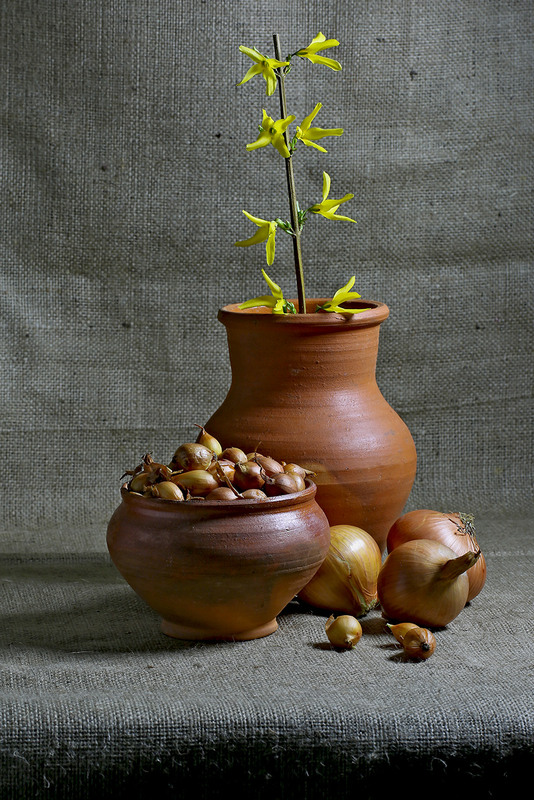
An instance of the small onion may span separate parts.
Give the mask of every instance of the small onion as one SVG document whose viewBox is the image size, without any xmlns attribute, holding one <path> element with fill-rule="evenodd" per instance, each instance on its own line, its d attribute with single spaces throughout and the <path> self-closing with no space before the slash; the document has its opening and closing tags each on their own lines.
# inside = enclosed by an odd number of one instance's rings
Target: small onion
<svg viewBox="0 0 534 800">
<path fill-rule="evenodd" d="M 330 528 L 331 544 L 325 560 L 315 575 L 298 595 L 305 603 L 317 608 L 339 611 L 358 616 L 364 615 L 377 604 L 377 580 L 382 562 L 380 549 L 374 539 L 363 529 L 348 525 L 337 525 Z"/>
<path fill-rule="evenodd" d="M 269 477 L 273 477 L 277 474 L 283 473 L 284 469 L 281 464 L 271 457 L 257 453 L 252 455 L 248 460 L 254 461 L 260 465 L 265 473 Z"/>
<path fill-rule="evenodd" d="M 162 481 L 151 486 L 150 491 L 151 495 L 159 498 L 177 501 L 184 501 L 184 495 L 180 488 L 172 481 Z"/>
<path fill-rule="evenodd" d="M 336 648 L 351 649 L 358 643 L 362 635 L 362 628 L 360 623 L 355 617 L 348 615 L 343 615 L 336 618 L 331 614 L 325 625 L 325 630 L 331 644 Z"/>
<path fill-rule="evenodd" d="M 387 546 L 388 552 L 392 552 L 398 545 L 404 542 L 417 539 L 430 539 L 440 542 L 448 547 L 459 556 L 467 552 L 477 553 L 480 549 L 476 539 L 472 515 L 457 512 L 453 513 L 444 513 L 422 509 L 408 512 L 397 520 L 390 530 L 387 540 Z M 467 572 L 469 583 L 468 602 L 480 593 L 486 581 L 486 562 L 482 553 L 474 565 Z"/>
<path fill-rule="evenodd" d="M 277 496 L 285 494 L 292 494 L 299 491 L 296 481 L 293 476 L 287 473 L 282 472 L 270 477 L 266 476 L 263 488 L 267 496 Z"/>
<path fill-rule="evenodd" d="M 230 447 L 224 449 L 221 454 L 221 458 L 230 461 L 234 463 L 244 463 L 248 461 L 247 456 L 244 451 L 237 447 Z"/>
<path fill-rule="evenodd" d="M 181 473 L 172 477 L 172 481 L 183 489 L 187 490 L 192 496 L 197 497 L 205 496 L 220 485 L 215 477 L 205 470 L 198 469 Z"/>
<path fill-rule="evenodd" d="M 133 476 L 128 486 L 129 491 L 132 491 L 138 493 L 142 493 L 149 484 L 149 475 L 146 471 L 142 471 Z"/>
<path fill-rule="evenodd" d="M 250 461 L 245 462 L 236 462 L 234 479 L 233 480 L 234 485 L 241 491 L 253 488 L 262 488 L 265 482 L 261 468 L 257 463 Z"/>
<path fill-rule="evenodd" d="M 405 623 L 389 624 L 387 626 L 400 644 L 402 644 L 404 637 L 409 630 L 419 627 L 415 623 L 407 622 L 403 622 Z"/>
<path fill-rule="evenodd" d="M 414 627 L 409 630 L 403 638 L 402 645 L 405 653 L 408 657 L 426 660 L 433 654 L 436 646 L 436 640 L 432 632 L 426 628 L 420 627 Z"/>
<path fill-rule="evenodd" d="M 468 552 L 459 557 L 449 548 L 433 540 L 420 539 L 406 542 L 395 548 L 387 557 L 378 576 L 378 597 L 384 614 L 387 618 L 395 620 L 409 619 L 421 626 L 439 627 L 447 625 L 461 612 L 467 601 L 469 586 L 469 580 L 465 572 L 477 561 L 478 555 Z"/>
<path fill-rule="evenodd" d="M 313 471 L 305 469 L 305 468 L 297 464 L 290 462 L 292 463 L 284 463 L 283 465 L 284 471 L 292 475 L 296 474 L 304 479 L 308 476 L 315 475 Z"/>
<path fill-rule="evenodd" d="M 260 489 L 248 489 L 242 492 L 242 497 L 246 499 L 250 499 L 258 501 L 262 501 L 267 500 L 267 495 Z"/>
<path fill-rule="evenodd" d="M 227 486 L 218 486 L 207 494 L 205 498 L 207 500 L 222 500 L 226 501 L 235 500 L 238 496 L 232 489 Z"/>
<path fill-rule="evenodd" d="M 220 456 L 222 452 L 222 447 L 219 441 L 208 433 L 205 428 L 199 425 L 195 424 L 199 429 L 200 427 L 200 432 L 197 438 L 196 442 L 201 444 L 207 447 L 211 450 L 218 456 Z"/>
<path fill-rule="evenodd" d="M 225 482 L 223 475 L 231 481 L 233 480 L 235 473 L 235 464 L 228 460 L 217 459 L 206 470 L 216 477 L 221 483 Z"/>
<path fill-rule="evenodd" d="M 294 472 L 284 473 L 290 476 L 294 482 L 296 487 L 296 491 L 303 491 L 306 487 L 306 482 L 304 478 L 300 475 Z"/>
<path fill-rule="evenodd" d="M 171 464 L 173 468 L 181 469 L 185 471 L 196 470 L 205 470 L 212 462 L 215 453 L 209 448 L 202 444 L 196 443 L 187 443 L 181 445 L 175 452 Z"/>
</svg>

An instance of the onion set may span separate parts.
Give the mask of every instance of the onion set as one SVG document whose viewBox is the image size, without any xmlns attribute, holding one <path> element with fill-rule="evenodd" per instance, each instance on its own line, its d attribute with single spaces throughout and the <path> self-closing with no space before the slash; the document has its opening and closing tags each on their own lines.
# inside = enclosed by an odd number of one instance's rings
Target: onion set
<svg viewBox="0 0 534 800">
<path fill-rule="evenodd" d="M 400 644 L 402 644 L 404 637 L 409 629 L 418 627 L 415 623 L 409 622 L 405 622 L 394 624 L 388 623 L 387 626 Z"/>
<path fill-rule="evenodd" d="M 434 634 L 426 628 L 420 627 L 412 627 L 405 635 L 402 642 L 404 652 L 409 658 L 425 660 L 429 658 L 434 652 L 436 645 L 436 640 Z"/>
<path fill-rule="evenodd" d="M 384 615 L 389 619 L 402 621 L 408 619 L 423 627 L 441 627 L 446 625 L 456 617 L 464 607 L 467 601 L 469 589 L 469 580 L 466 574 L 467 570 L 475 564 L 480 554 L 469 551 L 458 557 L 449 547 L 435 541 L 427 539 L 419 539 L 405 542 L 399 545 L 388 554 L 378 577 L 378 596 Z"/>
<path fill-rule="evenodd" d="M 377 604 L 377 580 L 381 566 L 381 552 L 375 540 L 363 529 L 349 525 L 338 525 L 330 527 L 331 543 L 325 560 L 313 578 L 300 592 L 298 597 L 309 605 L 317 608 L 340 612 L 358 617 L 364 615 Z"/>
<path fill-rule="evenodd" d="M 342 649 L 352 649 L 358 642 L 362 635 L 362 628 L 360 623 L 355 617 L 348 615 L 342 615 L 336 618 L 331 614 L 325 625 L 325 631 L 330 642 L 335 648 Z"/>
<path fill-rule="evenodd" d="M 394 624 L 388 624 L 388 628 L 402 646 L 406 655 L 411 658 L 427 660 L 433 653 L 436 646 L 436 641 L 432 632 L 426 628 L 419 627 L 416 623 L 409 622 Z"/>
<path fill-rule="evenodd" d="M 259 502 L 269 498 L 301 492 L 306 488 L 306 476 L 314 474 L 294 462 L 280 462 L 269 456 L 255 451 L 247 454 L 240 448 L 235 446 L 223 448 L 220 442 L 201 426 L 197 425 L 200 430 L 196 442 L 186 442 L 176 449 L 169 464 L 157 463 L 150 454 L 145 455 L 141 463 L 132 470 L 127 470 L 122 477 L 131 476 L 124 486 L 128 491 L 144 496 L 179 502 L 194 500 L 224 501 L 245 500 Z"/>
</svg>

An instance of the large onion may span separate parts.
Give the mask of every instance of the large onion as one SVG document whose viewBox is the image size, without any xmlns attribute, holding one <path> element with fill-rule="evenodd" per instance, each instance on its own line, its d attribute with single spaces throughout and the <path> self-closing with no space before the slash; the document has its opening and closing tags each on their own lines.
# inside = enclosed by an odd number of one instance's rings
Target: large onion
<svg viewBox="0 0 534 800">
<path fill-rule="evenodd" d="M 432 540 L 420 539 L 406 542 L 397 546 L 387 557 L 378 576 L 378 596 L 384 615 L 389 619 L 402 621 L 409 620 L 423 627 L 439 627 L 447 625 L 459 614 L 466 604 L 469 590 L 469 582 L 466 572 L 475 562 L 479 556 L 470 551 L 458 557 L 449 547 Z"/>
<path fill-rule="evenodd" d="M 331 543 L 325 560 L 313 578 L 298 595 L 305 603 L 317 608 L 358 616 L 365 614 L 377 604 L 377 580 L 381 565 L 381 552 L 374 539 L 363 529 L 348 525 L 338 525 L 330 527 Z"/>
<path fill-rule="evenodd" d="M 392 552 L 399 544 L 416 539 L 431 539 L 446 545 L 458 555 L 462 555 L 467 552 L 477 553 L 480 549 L 476 539 L 472 515 L 460 513 L 444 513 L 423 509 L 409 512 L 398 519 L 391 528 L 387 540 L 387 546 L 388 552 Z M 476 562 L 467 572 L 469 583 L 468 602 L 479 594 L 486 581 L 486 562 L 482 553 Z"/>
</svg>

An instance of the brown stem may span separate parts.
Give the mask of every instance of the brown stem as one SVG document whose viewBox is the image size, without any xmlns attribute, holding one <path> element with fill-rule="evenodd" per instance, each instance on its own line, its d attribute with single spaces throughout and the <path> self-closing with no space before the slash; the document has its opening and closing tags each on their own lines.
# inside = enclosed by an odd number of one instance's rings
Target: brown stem
<svg viewBox="0 0 534 800">
<path fill-rule="evenodd" d="M 306 313 L 306 304 L 304 284 L 304 278 L 300 239 L 300 226 L 298 216 L 298 208 L 292 160 L 292 155 L 285 159 L 291 221 L 293 232 L 293 247 L 298 300 L 298 313 Z M 280 102 L 282 120 L 287 117 L 287 111 L 283 68 L 278 68 L 277 72 Z M 273 35 L 276 60 L 282 61 L 281 48 L 278 34 Z M 286 146 L 289 151 L 289 138 L 286 130 L 283 135 Z"/>
<path fill-rule="evenodd" d="M 230 488 L 235 495 L 240 498 L 243 498 L 243 496 L 233 485 L 219 463 L 218 458 L 216 461 L 216 470 L 218 474 L 220 479 L 224 481 L 228 488 Z"/>
<path fill-rule="evenodd" d="M 476 553 L 469 551 L 455 559 L 452 559 L 446 562 L 441 569 L 440 578 L 444 580 L 453 580 L 473 566 L 479 558 L 481 552 L 479 549 Z"/>
</svg>

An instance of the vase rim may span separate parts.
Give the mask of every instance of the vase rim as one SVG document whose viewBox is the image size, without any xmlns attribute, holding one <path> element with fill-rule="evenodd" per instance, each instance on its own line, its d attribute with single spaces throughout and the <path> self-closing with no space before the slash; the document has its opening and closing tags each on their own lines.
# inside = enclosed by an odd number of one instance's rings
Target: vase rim
<svg viewBox="0 0 534 800">
<path fill-rule="evenodd" d="M 277 511 L 285 507 L 299 505 L 314 500 L 317 489 L 316 483 L 306 477 L 306 488 L 299 492 L 269 497 L 264 500 L 245 499 L 227 500 L 209 500 L 203 499 L 184 501 L 176 501 L 168 499 L 155 497 L 147 497 L 128 490 L 125 483 L 121 488 L 122 500 L 148 512 L 187 512 L 203 514 L 208 510 L 213 511 L 219 510 L 224 513 L 241 513 Z"/>
<path fill-rule="evenodd" d="M 316 327 L 365 327 L 377 325 L 384 321 L 389 315 L 389 308 L 385 303 L 369 300 L 362 298 L 358 300 L 344 303 L 344 307 L 358 309 L 364 308 L 366 310 L 350 315 L 333 312 L 315 313 L 317 306 L 329 302 L 332 298 L 311 298 L 306 301 L 307 309 L 314 309 L 304 314 L 273 314 L 271 308 L 266 306 L 259 306 L 247 309 L 239 309 L 239 303 L 228 304 L 219 310 L 218 317 L 221 322 L 225 322 L 254 319 L 255 324 L 276 325 L 312 325 Z M 298 302 L 295 298 L 289 301 L 298 306 Z"/>
</svg>

